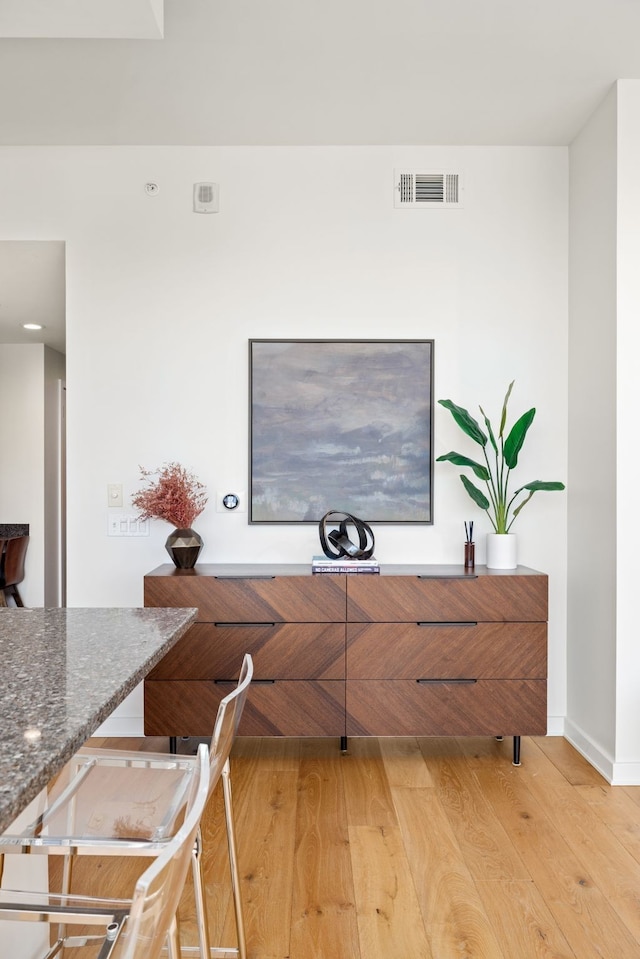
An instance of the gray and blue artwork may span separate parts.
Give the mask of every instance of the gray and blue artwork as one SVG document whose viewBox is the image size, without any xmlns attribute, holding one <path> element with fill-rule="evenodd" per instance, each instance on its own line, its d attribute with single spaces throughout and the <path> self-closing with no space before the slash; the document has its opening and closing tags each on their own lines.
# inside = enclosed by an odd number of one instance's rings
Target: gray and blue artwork
<svg viewBox="0 0 640 959">
<path fill-rule="evenodd" d="M 369 522 L 431 523 L 432 341 L 303 341 L 251 340 L 250 344 L 251 404 L 251 522 L 318 522 L 329 509 L 347 511 Z"/>
</svg>

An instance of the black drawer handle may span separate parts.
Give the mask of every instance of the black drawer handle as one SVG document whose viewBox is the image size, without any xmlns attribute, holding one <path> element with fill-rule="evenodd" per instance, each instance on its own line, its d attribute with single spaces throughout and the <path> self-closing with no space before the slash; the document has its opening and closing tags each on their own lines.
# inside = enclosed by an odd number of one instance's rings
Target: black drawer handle
<svg viewBox="0 0 640 959">
<path fill-rule="evenodd" d="M 272 628 L 276 626 L 275 622 L 215 622 L 214 626 L 218 628 Z"/>
<path fill-rule="evenodd" d="M 473 678 L 447 678 L 437 679 L 421 678 L 416 680 L 417 683 L 423 685 L 449 684 L 466 685 L 476 684 L 478 680 Z"/>
<path fill-rule="evenodd" d="M 213 681 L 215 685 L 231 685 L 235 687 L 237 684 L 237 679 L 216 679 Z M 270 685 L 275 684 L 276 680 L 270 679 L 252 679 L 251 685 Z"/>
<path fill-rule="evenodd" d="M 462 628 L 475 627 L 479 624 L 475 621 L 419 621 L 415 624 L 420 627 L 458 627 Z"/>
<path fill-rule="evenodd" d="M 235 679 L 213 679 L 214 686 L 237 686 L 239 680 Z M 277 680 L 274 679 L 251 679 L 251 686 L 273 686 Z"/>
<path fill-rule="evenodd" d="M 226 580 L 275 580 L 275 575 L 258 574 L 254 575 L 226 575 L 222 574 L 214 576 L 215 579 Z"/>
<path fill-rule="evenodd" d="M 478 574 L 474 573 L 460 572 L 462 573 L 442 574 L 417 574 L 417 579 L 433 580 L 444 581 L 462 579 L 478 579 Z"/>
</svg>

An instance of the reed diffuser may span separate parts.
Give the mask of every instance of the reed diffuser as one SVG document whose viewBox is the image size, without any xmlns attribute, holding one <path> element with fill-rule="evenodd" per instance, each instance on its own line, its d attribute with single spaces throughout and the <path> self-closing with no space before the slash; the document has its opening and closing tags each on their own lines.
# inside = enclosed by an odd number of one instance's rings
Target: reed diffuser
<svg viewBox="0 0 640 959">
<path fill-rule="evenodd" d="M 473 521 L 468 522 L 464 521 L 465 531 L 464 558 L 464 565 L 465 569 L 474 569 L 475 565 L 475 544 L 473 540 Z"/>
</svg>

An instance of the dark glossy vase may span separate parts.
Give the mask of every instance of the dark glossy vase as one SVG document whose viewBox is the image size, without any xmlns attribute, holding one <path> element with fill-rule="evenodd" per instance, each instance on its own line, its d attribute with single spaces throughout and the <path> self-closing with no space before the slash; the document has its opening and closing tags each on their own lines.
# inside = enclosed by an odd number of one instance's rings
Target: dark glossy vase
<svg viewBox="0 0 640 959">
<path fill-rule="evenodd" d="M 203 541 L 199 534 L 189 527 L 185 529 L 175 529 L 166 540 L 165 547 L 176 567 L 183 569 L 190 569 L 194 567 L 196 563 L 203 546 Z"/>
</svg>

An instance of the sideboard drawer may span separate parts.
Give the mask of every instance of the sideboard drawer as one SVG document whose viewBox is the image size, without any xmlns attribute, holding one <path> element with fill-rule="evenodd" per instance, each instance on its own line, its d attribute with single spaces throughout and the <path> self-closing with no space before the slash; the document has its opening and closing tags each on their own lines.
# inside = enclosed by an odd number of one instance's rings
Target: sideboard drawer
<svg viewBox="0 0 640 959">
<path fill-rule="evenodd" d="M 547 726 L 546 685 L 545 680 L 479 680 L 475 682 L 433 682 L 421 683 L 409 680 L 362 680 L 348 683 L 346 696 L 347 716 L 347 735 L 415 736 L 522 735 L 545 735 Z"/>
<path fill-rule="evenodd" d="M 488 623 L 454 624 L 384 623 L 348 623 L 347 628 L 347 659 L 349 680 L 390 679 L 510 679 L 526 678 L 545 679 L 547 670 L 547 638 L 546 623 Z"/>
<path fill-rule="evenodd" d="M 418 576 L 350 576 L 347 588 L 347 620 L 351 622 L 461 622 L 465 621 L 486 622 L 505 622 L 514 621 L 547 622 L 547 577 L 543 575 L 519 575 L 515 573 L 507 576 L 493 575 L 474 576 L 470 575 L 447 578 L 433 578 Z"/>
<path fill-rule="evenodd" d="M 343 736 L 345 732 L 345 683 L 341 681 L 284 681 L 264 683 L 253 681 L 249 689 L 239 729 L 239 735 L 258 736 Z M 182 735 L 204 737 L 211 735 L 220 700 L 234 688 L 235 683 L 217 683 L 202 681 L 153 681 L 146 679 L 145 684 L 145 735 L 162 736 Z"/>
<path fill-rule="evenodd" d="M 269 622 L 340 622 L 345 620 L 346 598 L 345 577 L 327 576 L 303 577 L 257 576 L 181 576 L 145 577 L 144 605 L 167 607 L 197 606 L 199 610 L 198 622 L 262 623 Z"/>
<path fill-rule="evenodd" d="M 345 679 L 345 625 L 341 623 L 313 623 L 231 624 L 197 623 L 188 631 L 149 674 L 149 680 L 189 679 L 216 680 L 237 678 L 244 654 L 249 652 L 253 658 L 255 680 L 288 679 Z"/>
</svg>

